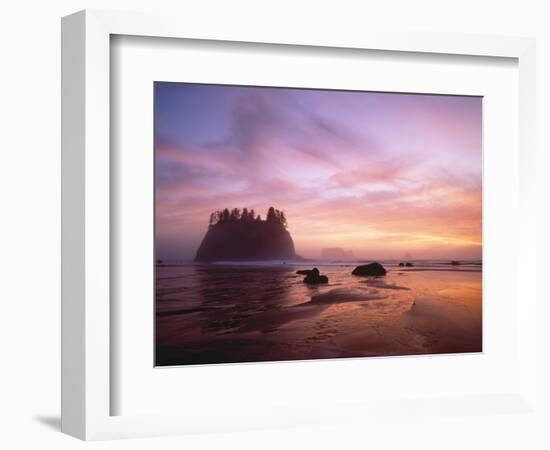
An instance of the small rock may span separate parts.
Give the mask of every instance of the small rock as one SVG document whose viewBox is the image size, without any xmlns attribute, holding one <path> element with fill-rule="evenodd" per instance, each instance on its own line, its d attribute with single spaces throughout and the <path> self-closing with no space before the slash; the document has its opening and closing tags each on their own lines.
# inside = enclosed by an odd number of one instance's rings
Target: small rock
<svg viewBox="0 0 550 450">
<path fill-rule="evenodd" d="M 413 267 L 413 264 L 409 262 L 406 262 L 405 265 L 407 267 Z"/>
<path fill-rule="evenodd" d="M 303 281 L 308 284 L 324 284 L 328 283 L 328 277 L 324 275 L 320 275 L 319 269 L 315 268 L 314 268 L 307 274 Z"/>
<path fill-rule="evenodd" d="M 305 283 L 310 284 L 327 284 L 328 282 L 328 277 L 324 275 L 320 275 L 317 277 L 313 277 L 309 274 L 304 280 Z"/>
<path fill-rule="evenodd" d="M 406 265 L 402 262 L 400 262 L 399 265 L 399 267 L 403 267 Z"/>
</svg>

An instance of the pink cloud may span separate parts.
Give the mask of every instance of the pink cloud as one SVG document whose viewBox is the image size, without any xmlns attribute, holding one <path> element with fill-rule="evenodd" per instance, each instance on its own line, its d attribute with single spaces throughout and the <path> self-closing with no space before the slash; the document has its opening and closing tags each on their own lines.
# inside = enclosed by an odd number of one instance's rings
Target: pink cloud
<svg viewBox="0 0 550 450">
<path fill-rule="evenodd" d="M 270 205 L 285 210 L 297 248 L 307 256 L 318 256 L 321 247 L 342 247 L 352 250 L 359 257 L 377 252 L 382 256 L 407 252 L 429 255 L 481 254 L 481 101 L 448 98 L 425 99 L 420 96 L 373 96 L 367 101 L 358 95 L 302 96 L 301 91 L 282 91 L 249 93 L 235 99 L 230 108 L 231 115 L 222 132 L 213 133 L 203 144 L 186 145 L 162 142 L 156 146 L 156 218 L 158 239 L 168 243 L 166 248 L 180 248 L 182 254 L 191 257 L 205 231 L 209 212 L 225 207 L 252 208 L 263 215 Z"/>
</svg>

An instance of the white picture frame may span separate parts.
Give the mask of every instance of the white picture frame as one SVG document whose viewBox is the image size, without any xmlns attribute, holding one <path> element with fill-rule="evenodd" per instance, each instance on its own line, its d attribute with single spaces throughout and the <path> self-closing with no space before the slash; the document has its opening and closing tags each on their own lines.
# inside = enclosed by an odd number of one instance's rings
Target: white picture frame
<svg viewBox="0 0 550 450">
<path fill-rule="evenodd" d="M 330 411 L 316 411 L 315 405 L 305 405 L 302 409 L 274 408 L 270 414 L 243 413 L 233 415 L 222 411 L 216 418 L 213 414 L 111 415 L 111 395 L 114 388 L 110 376 L 112 327 L 110 306 L 111 284 L 110 275 L 111 241 L 110 181 L 114 175 L 110 168 L 110 39 L 112 35 L 154 37 L 324 47 L 335 49 L 362 49 L 386 51 L 513 58 L 518 60 L 519 86 L 519 213 L 518 260 L 533 261 L 528 265 L 518 265 L 518 278 L 532 271 L 536 260 L 536 210 L 534 190 L 535 156 L 535 44 L 533 39 L 521 38 L 443 34 L 398 33 L 379 30 L 351 30 L 332 33 L 328 30 L 280 28 L 275 24 L 251 22 L 237 28 L 226 22 L 205 24 L 195 22 L 192 17 L 176 17 L 169 15 L 87 10 L 63 18 L 62 25 L 62 288 L 62 431 L 85 440 L 154 436 L 214 431 L 226 431 L 349 420 L 380 414 L 391 415 L 391 405 L 383 402 L 333 405 Z M 493 395 L 473 395 L 462 398 L 438 398 L 404 402 L 409 413 L 432 408 L 443 416 L 447 410 L 464 414 L 499 412 L 503 406 L 518 412 L 536 409 L 536 293 L 534 285 L 524 291 L 518 314 L 519 357 L 521 364 L 516 391 Z"/>
</svg>

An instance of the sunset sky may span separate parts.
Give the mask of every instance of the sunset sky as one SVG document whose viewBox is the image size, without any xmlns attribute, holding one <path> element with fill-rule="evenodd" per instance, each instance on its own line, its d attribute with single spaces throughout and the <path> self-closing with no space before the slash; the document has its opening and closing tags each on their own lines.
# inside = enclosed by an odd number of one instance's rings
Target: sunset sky
<svg viewBox="0 0 550 450">
<path fill-rule="evenodd" d="M 224 86 L 171 83 L 155 83 L 156 242 L 157 258 L 191 260 L 207 229 L 210 211 L 226 208 L 252 208 L 264 218 L 269 205 L 285 211 L 297 253 L 307 258 L 320 258 L 322 248 L 340 247 L 363 259 L 433 258 L 458 259 L 481 258 L 482 168 L 482 99 L 478 97 L 420 95 Z"/>
</svg>

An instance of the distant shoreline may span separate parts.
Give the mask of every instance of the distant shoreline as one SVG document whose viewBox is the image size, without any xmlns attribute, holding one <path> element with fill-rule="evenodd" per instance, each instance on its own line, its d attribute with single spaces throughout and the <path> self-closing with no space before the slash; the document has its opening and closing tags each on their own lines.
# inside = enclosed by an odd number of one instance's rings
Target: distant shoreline
<svg viewBox="0 0 550 450">
<path fill-rule="evenodd" d="M 279 268 L 289 267 L 294 268 L 331 267 L 348 267 L 352 268 L 359 265 L 375 261 L 375 260 L 363 260 L 347 261 L 307 260 L 279 260 L 257 261 L 218 261 L 212 262 L 176 261 L 168 261 L 156 264 L 156 267 L 162 268 L 175 267 L 188 267 L 190 266 L 201 267 L 251 268 Z M 411 267 L 400 267 L 399 264 L 403 260 L 376 260 L 390 270 L 397 270 L 405 272 L 437 271 L 460 272 L 478 272 L 482 270 L 483 264 L 482 260 L 458 260 L 459 265 L 453 265 L 451 260 L 408 260 L 414 265 Z"/>
</svg>

